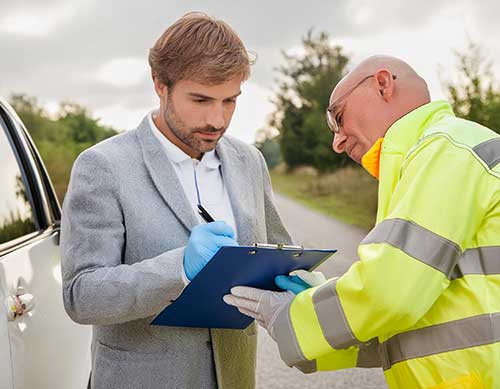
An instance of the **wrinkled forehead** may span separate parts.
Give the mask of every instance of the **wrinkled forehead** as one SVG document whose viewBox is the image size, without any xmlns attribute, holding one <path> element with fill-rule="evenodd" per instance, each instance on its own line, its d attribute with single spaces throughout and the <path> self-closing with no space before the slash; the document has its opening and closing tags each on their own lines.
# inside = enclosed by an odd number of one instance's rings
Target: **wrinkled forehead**
<svg viewBox="0 0 500 389">
<path fill-rule="evenodd" d="M 330 95 L 329 104 L 332 109 L 337 105 L 341 104 L 343 97 L 347 94 L 364 78 L 368 75 L 371 75 L 365 71 L 357 71 L 355 70 L 345 76 L 339 82 L 335 87 Z"/>
<path fill-rule="evenodd" d="M 345 83 L 343 83 L 344 79 L 343 79 L 335 86 L 330 96 L 329 103 L 330 107 L 332 107 L 339 99 L 342 95 L 343 94 L 342 90 L 346 90 L 345 85 Z"/>
<path fill-rule="evenodd" d="M 354 84 L 353 80 L 354 78 L 351 74 L 347 74 L 349 75 L 344 76 L 334 88 L 330 96 L 329 103 L 330 107 L 333 108 L 338 104 L 336 103 L 340 103 L 341 98 L 347 93 L 350 87 L 350 85 Z"/>
</svg>

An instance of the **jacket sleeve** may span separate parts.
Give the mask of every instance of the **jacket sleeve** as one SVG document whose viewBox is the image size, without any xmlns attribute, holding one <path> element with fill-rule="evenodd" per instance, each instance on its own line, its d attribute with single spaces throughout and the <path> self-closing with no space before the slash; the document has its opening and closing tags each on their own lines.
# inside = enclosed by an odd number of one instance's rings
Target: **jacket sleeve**
<svg viewBox="0 0 500 389">
<path fill-rule="evenodd" d="M 119 200 L 120 185 L 112 172 L 105 156 L 94 149 L 89 149 L 80 155 L 74 165 L 69 187 L 64 202 L 61 229 L 61 258 L 63 282 L 63 297 L 66 311 L 74 321 L 84 324 L 115 324 L 155 315 L 179 295 L 184 286 L 182 279 L 182 266 L 184 247 L 165 252 L 153 258 L 147 258 L 133 265 L 122 264 L 122 255 L 125 249 L 125 229 L 123 216 Z"/>
<path fill-rule="evenodd" d="M 375 339 L 371 341 L 347 348 L 348 349 L 332 350 L 331 352 L 311 361 L 307 360 L 301 361 L 293 366 L 307 374 L 322 371 L 326 371 L 337 370 L 356 367 L 361 368 L 367 368 L 382 367 L 381 361 L 378 352 L 378 341 Z"/>
<path fill-rule="evenodd" d="M 268 243 L 277 244 L 277 243 L 292 244 L 292 239 L 284 226 L 274 202 L 273 191 L 267 166 L 265 160 L 260 151 L 258 151 L 259 163 L 262 171 L 264 194 L 264 206 L 267 237 Z"/>
<path fill-rule="evenodd" d="M 448 286 L 450 275 L 462 252 L 464 246 L 470 242 L 489 205 L 478 200 L 478 193 L 485 193 L 489 191 L 486 171 L 468 150 L 452 146 L 445 137 L 435 137 L 416 148 L 403 164 L 400 179 L 392 192 L 392 197 L 383 213 L 388 216 L 374 227 L 358 247 L 359 258 L 341 278 L 329 280 L 322 285 L 302 292 L 279 314 L 273 330 L 283 359 L 289 365 L 327 358 L 337 358 L 339 363 L 347 356 L 352 356 L 351 366 L 357 358 L 346 350 L 377 337 L 381 343 L 394 334 L 414 326 L 425 314 Z M 458 172 L 450 171 L 450 167 L 456 168 Z"/>
</svg>

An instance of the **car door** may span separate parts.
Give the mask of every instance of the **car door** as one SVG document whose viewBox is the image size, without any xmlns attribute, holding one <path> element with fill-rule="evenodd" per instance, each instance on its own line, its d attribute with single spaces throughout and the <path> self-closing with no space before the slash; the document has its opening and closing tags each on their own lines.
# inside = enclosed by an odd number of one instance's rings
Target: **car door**
<svg viewBox="0 0 500 389">
<path fill-rule="evenodd" d="M 0 101 L 0 301 L 0 348 L 0 389 L 41 388 L 86 388 L 90 369 L 90 349 L 91 331 L 89 326 L 81 326 L 71 321 L 64 310 L 62 298 L 59 247 L 59 230 L 60 210 L 48 177 L 36 151 L 20 120 L 8 106 Z M 21 301 L 29 302 L 23 309 L 18 305 L 20 315 L 13 316 L 12 303 Z"/>
</svg>

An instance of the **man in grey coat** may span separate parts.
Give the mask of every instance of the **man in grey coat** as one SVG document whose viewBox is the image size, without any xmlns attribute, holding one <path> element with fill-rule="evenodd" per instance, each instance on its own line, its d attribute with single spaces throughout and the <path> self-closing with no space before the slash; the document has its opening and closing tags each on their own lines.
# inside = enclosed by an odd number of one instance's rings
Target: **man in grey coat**
<svg viewBox="0 0 500 389">
<path fill-rule="evenodd" d="M 265 161 L 256 149 L 224 134 L 234 111 L 241 84 L 250 74 L 250 61 L 244 46 L 234 31 L 225 23 L 202 14 L 188 14 L 170 26 L 151 49 L 149 57 L 155 88 L 160 100 L 160 108 L 148 114 L 137 128 L 104 141 L 82 153 L 75 162 L 63 209 L 61 244 L 64 304 L 68 313 L 76 322 L 93 325 L 91 388 L 251 388 L 255 386 L 256 325 L 243 330 L 217 330 L 151 326 L 150 321 L 181 293 L 186 284 L 200 271 L 219 247 L 226 244 L 251 244 L 255 242 L 289 243 L 290 239 L 273 204 L 271 187 Z M 219 222 L 203 224 L 196 213 L 198 204 L 203 205 Z"/>
</svg>

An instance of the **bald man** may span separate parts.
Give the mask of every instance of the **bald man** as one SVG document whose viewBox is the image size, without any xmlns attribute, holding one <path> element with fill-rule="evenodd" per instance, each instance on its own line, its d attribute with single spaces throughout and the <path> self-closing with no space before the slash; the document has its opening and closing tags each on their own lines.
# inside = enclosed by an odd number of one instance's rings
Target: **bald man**
<svg viewBox="0 0 500 389">
<path fill-rule="evenodd" d="M 327 120 L 334 135 L 333 148 L 336 153 L 345 152 L 379 179 L 377 224 L 358 247 L 359 258 L 341 278 L 306 284 L 282 276 L 277 283 L 288 292 L 274 292 L 242 287 L 234 288 L 224 300 L 260 322 L 278 343 L 282 359 L 290 366 L 295 366 L 306 372 L 361 366 L 382 366 L 390 388 L 500 388 L 500 136 L 479 124 L 456 118 L 447 101 L 431 101 L 426 83 L 409 65 L 399 59 L 386 56 L 375 56 L 363 61 L 334 88 L 327 111 Z"/>
</svg>

